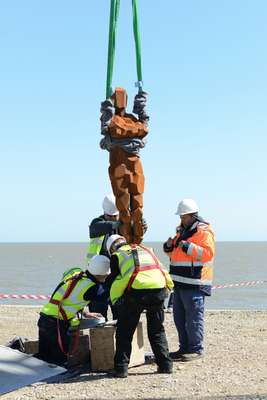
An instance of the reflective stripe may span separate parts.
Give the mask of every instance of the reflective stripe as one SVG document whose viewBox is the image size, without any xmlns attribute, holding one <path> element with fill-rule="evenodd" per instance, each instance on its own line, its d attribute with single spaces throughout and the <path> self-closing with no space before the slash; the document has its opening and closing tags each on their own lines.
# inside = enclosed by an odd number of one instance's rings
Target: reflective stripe
<svg viewBox="0 0 267 400">
<path fill-rule="evenodd" d="M 190 244 L 187 251 L 187 255 L 192 255 L 193 249 L 194 249 L 194 245 L 195 244 L 191 243 Z"/>
<path fill-rule="evenodd" d="M 83 280 L 85 281 L 80 281 L 78 285 L 76 286 L 71 294 L 66 300 L 75 304 L 80 304 L 80 300 L 78 299 L 78 295 L 80 294 L 84 287 L 88 286 L 88 280 Z M 78 294 L 77 296 L 77 292 L 78 290 Z"/>
<path fill-rule="evenodd" d="M 199 279 L 187 278 L 171 274 L 171 276 L 172 280 L 178 282 L 187 284 L 200 285 L 211 285 L 212 283 L 212 281 L 210 280 L 203 280 Z"/>
<path fill-rule="evenodd" d="M 93 238 L 91 239 L 89 244 L 97 245 L 101 245 L 103 241 L 104 237 L 105 236 L 101 236 L 99 237 Z"/>
<path fill-rule="evenodd" d="M 172 261 L 171 264 L 171 266 L 188 267 L 202 267 L 204 264 L 201 262 L 184 261 Z M 205 266 L 207 264 L 206 262 Z"/>
<path fill-rule="evenodd" d="M 210 261 L 205 263 L 206 268 L 207 267 L 212 268 L 214 267 L 214 261 L 212 260 Z"/>
<path fill-rule="evenodd" d="M 93 258 L 96 254 L 97 253 L 87 253 L 87 258 L 89 259 Z"/>
<path fill-rule="evenodd" d="M 81 307 L 78 307 L 79 306 L 77 303 L 77 306 L 77 308 L 73 307 L 74 306 L 66 305 L 62 306 L 62 307 L 64 310 L 69 312 L 75 315 L 79 310 Z M 80 303 L 79 304 L 83 307 L 84 306 L 84 302 Z"/>
<path fill-rule="evenodd" d="M 202 259 L 203 249 L 202 247 L 198 246 L 197 253 L 197 260 L 201 260 Z"/>
</svg>

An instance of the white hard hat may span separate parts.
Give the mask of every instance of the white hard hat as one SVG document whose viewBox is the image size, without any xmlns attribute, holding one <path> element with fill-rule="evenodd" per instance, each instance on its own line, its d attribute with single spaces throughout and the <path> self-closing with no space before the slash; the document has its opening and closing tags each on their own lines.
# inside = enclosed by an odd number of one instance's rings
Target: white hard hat
<svg viewBox="0 0 267 400">
<path fill-rule="evenodd" d="M 88 271 L 93 275 L 108 275 L 110 272 L 110 261 L 108 257 L 101 255 L 95 255 L 91 260 L 88 266 Z"/>
<path fill-rule="evenodd" d="M 126 240 L 123 236 L 116 234 L 114 234 L 110 236 L 109 237 L 106 243 L 107 252 L 108 251 L 110 255 L 110 249 L 113 244 L 118 240 L 120 239 L 120 241 L 125 243 L 126 245 Z"/>
<path fill-rule="evenodd" d="M 109 194 L 105 196 L 103 200 L 102 205 L 104 213 L 113 216 L 115 216 L 119 214 L 119 212 L 116 206 L 115 202 L 115 198 L 113 194 Z"/>
<path fill-rule="evenodd" d="M 196 202 L 192 199 L 183 199 L 178 205 L 177 211 L 175 214 L 180 216 L 188 214 L 195 213 L 199 212 L 199 208 Z"/>
</svg>

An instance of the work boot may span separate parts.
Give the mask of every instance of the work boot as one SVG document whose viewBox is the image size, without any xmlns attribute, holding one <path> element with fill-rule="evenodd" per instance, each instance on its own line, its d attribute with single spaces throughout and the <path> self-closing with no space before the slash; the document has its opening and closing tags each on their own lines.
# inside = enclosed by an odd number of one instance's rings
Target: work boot
<svg viewBox="0 0 267 400">
<path fill-rule="evenodd" d="M 127 378 L 128 376 L 128 370 L 126 369 L 115 369 L 113 375 L 113 377 L 118 378 Z"/>
<path fill-rule="evenodd" d="M 193 360 L 195 360 L 203 357 L 203 353 L 186 353 L 182 355 L 181 356 L 180 360 L 183 362 L 195 361 Z"/>
<path fill-rule="evenodd" d="M 183 351 L 179 350 L 175 352 L 170 352 L 169 355 L 170 353 L 170 358 L 174 361 L 181 361 L 182 358 L 185 353 Z"/>
<path fill-rule="evenodd" d="M 157 373 L 164 374 L 172 374 L 173 372 L 173 368 L 171 364 L 170 366 L 166 366 L 162 367 L 159 366 L 157 369 Z"/>
</svg>

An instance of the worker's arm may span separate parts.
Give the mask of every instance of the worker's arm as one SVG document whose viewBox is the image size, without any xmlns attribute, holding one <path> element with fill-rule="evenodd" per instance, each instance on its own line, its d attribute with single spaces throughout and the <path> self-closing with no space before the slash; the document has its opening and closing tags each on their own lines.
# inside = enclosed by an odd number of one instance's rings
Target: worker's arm
<svg viewBox="0 0 267 400">
<path fill-rule="evenodd" d="M 104 286 L 100 284 L 96 284 L 88 289 L 83 296 L 85 300 L 89 302 L 93 301 L 106 302 L 108 303 L 109 293 L 109 291 L 105 290 Z"/>
<path fill-rule="evenodd" d="M 199 228 L 196 235 L 197 243 L 192 242 L 184 241 L 179 242 L 179 247 L 181 247 L 182 251 L 186 254 L 192 258 L 192 261 L 199 261 L 205 263 L 211 261 L 214 256 L 215 250 L 214 237 L 213 233 L 210 229 L 204 228 Z"/>
<path fill-rule="evenodd" d="M 95 218 L 91 223 L 89 229 L 90 238 L 93 238 L 108 234 L 111 235 L 117 232 L 120 224 L 120 221 L 107 221 L 102 218 Z"/>
</svg>

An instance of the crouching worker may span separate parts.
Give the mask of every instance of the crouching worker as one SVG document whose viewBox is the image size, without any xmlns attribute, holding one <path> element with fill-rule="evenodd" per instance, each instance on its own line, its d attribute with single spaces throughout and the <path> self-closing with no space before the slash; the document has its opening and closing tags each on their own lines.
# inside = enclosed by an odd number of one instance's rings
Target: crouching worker
<svg viewBox="0 0 267 400">
<path fill-rule="evenodd" d="M 114 279 L 110 291 L 110 297 L 112 304 L 117 305 L 118 309 L 118 319 L 116 335 L 116 351 L 114 359 L 114 376 L 120 378 L 125 378 L 128 374 L 128 366 L 131 354 L 132 347 L 131 346 L 133 335 L 138 324 L 142 312 L 146 309 L 147 326 L 148 338 L 158 366 L 157 372 L 162 373 L 172 373 L 172 361 L 169 355 L 168 344 L 163 324 L 164 320 L 164 300 L 167 296 L 168 290 L 173 287 L 173 283 L 167 271 L 165 271 L 153 252 L 153 251 L 142 245 L 128 245 L 124 237 L 117 235 L 111 235 L 107 241 L 107 248 L 111 256 L 110 266 L 112 275 Z"/>
<path fill-rule="evenodd" d="M 104 282 L 110 271 L 110 260 L 106 257 L 102 255 L 96 255 L 91 261 L 87 270 L 83 271 L 79 268 L 73 268 L 65 272 L 61 281 L 54 291 L 48 303 L 42 308 L 38 322 L 39 332 L 39 352 L 36 356 L 42 360 L 62 366 L 68 367 L 68 359 L 75 350 L 79 335 L 80 314 L 84 307 L 93 300 L 100 300 L 107 295 L 103 290 L 101 283 Z M 92 313 L 89 315 L 95 317 L 102 317 L 102 314 Z"/>
</svg>

